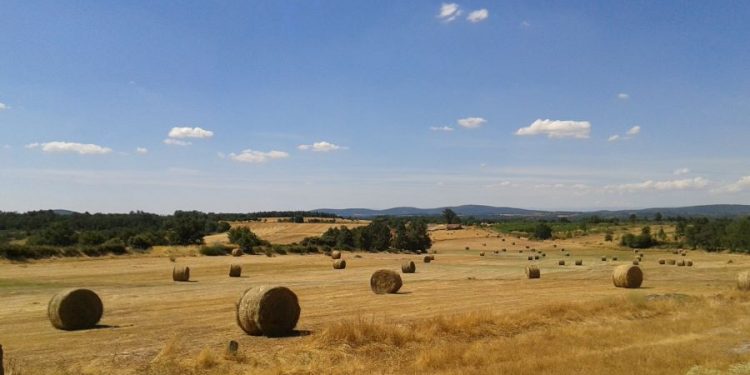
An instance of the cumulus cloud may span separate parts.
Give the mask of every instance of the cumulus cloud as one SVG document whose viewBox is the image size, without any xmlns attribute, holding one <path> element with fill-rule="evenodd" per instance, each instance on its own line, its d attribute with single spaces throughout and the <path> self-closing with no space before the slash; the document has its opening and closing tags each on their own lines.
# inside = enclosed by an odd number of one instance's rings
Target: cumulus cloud
<svg viewBox="0 0 750 375">
<path fill-rule="evenodd" d="M 662 191 L 685 190 L 696 190 L 706 188 L 711 182 L 701 177 L 697 177 L 692 179 L 669 180 L 663 181 L 656 181 L 650 180 L 638 183 L 634 183 L 617 185 L 610 185 L 605 187 L 604 189 L 630 192 L 645 191 Z"/>
<path fill-rule="evenodd" d="M 148 153 L 148 149 L 146 148 L 141 147 L 137 147 L 136 149 L 136 153 L 140 155 L 144 155 Z"/>
<path fill-rule="evenodd" d="M 168 135 L 169 138 L 175 138 L 179 139 L 186 138 L 197 138 L 201 139 L 210 138 L 215 134 L 211 131 L 203 129 L 199 127 L 173 127 L 170 131 Z"/>
<path fill-rule="evenodd" d="M 46 153 L 76 153 L 82 155 L 95 155 L 108 154 L 112 152 L 112 149 L 94 144 L 86 144 L 71 142 L 52 141 L 54 142 L 38 143 L 32 143 L 24 146 L 29 149 L 40 149 Z"/>
<path fill-rule="evenodd" d="M 676 169 L 673 173 L 675 175 L 682 175 L 687 174 L 691 172 L 691 170 L 687 168 L 678 168 L 680 169 Z"/>
<path fill-rule="evenodd" d="M 454 131 L 454 128 L 447 126 L 438 127 L 432 126 L 434 127 L 430 127 L 431 132 L 432 131 L 436 131 L 449 132 Z"/>
<path fill-rule="evenodd" d="M 545 135 L 549 138 L 570 138 L 585 139 L 590 137 L 591 125 L 588 121 L 565 121 L 545 119 L 546 120 L 538 119 L 530 125 L 530 126 L 518 129 L 515 134 L 519 136 L 528 136 Z"/>
<path fill-rule="evenodd" d="M 346 149 L 346 148 L 335 144 L 324 141 L 319 141 L 321 142 L 316 142 L 310 145 L 306 144 L 299 145 L 297 149 L 305 151 L 309 150 L 315 152 L 329 152 L 338 150 L 342 149 Z"/>
<path fill-rule="evenodd" d="M 531 23 L 529 21 L 525 20 L 523 20 L 520 24 L 521 27 L 523 28 L 527 28 L 531 26 Z"/>
<path fill-rule="evenodd" d="M 166 138 L 168 139 L 164 139 L 163 143 L 167 145 L 184 146 L 188 146 L 192 144 L 192 143 L 188 141 L 184 141 L 176 139 L 170 138 Z"/>
<path fill-rule="evenodd" d="M 478 9 L 480 10 L 476 10 L 469 13 L 466 19 L 471 22 L 474 23 L 478 23 L 483 21 L 487 19 L 489 15 L 489 13 L 487 9 Z"/>
<path fill-rule="evenodd" d="M 617 141 L 621 139 L 621 136 L 616 134 L 609 137 L 608 140 L 609 142 L 613 142 Z"/>
<path fill-rule="evenodd" d="M 630 98 L 629 94 L 625 93 L 618 93 L 617 98 L 621 100 L 628 100 Z"/>
<path fill-rule="evenodd" d="M 249 149 L 247 149 L 240 152 L 239 154 L 231 153 L 228 155 L 229 159 L 239 162 L 259 164 L 264 163 L 271 160 L 277 159 L 281 159 L 289 157 L 289 154 L 286 152 L 273 150 L 268 152 L 257 151 Z"/>
<path fill-rule="evenodd" d="M 0 103 L 0 111 L 6 110 L 8 107 L 7 105 L 1 102 Z"/>
<path fill-rule="evenodd" d="M 740 178 L 737 182 L 730 184 L 726 186 L 721 190 L 725 192 L 735 193 L 750 189 L 750 176 L 745 176 Z"/>
<path fill-rule="evenodd" d="M 443 3 L 440 8 L 439 13 L 437 17 L 442 20 L 446 22 L 450 22 L 454 20 L 463 13 L 458 4 L 457 3 Z"/>
<path fill-rule="evenodd" d="M 467 117 L 469 118 L 458 119 L 457 122 L 461 127 L 472 129 L 481 127 L 483 125 L 487 122 L 487 120 L 483 118 L 479 117 Z"/>
<path fill-rule="evenodd" d="M 641 127 L 639 126 L 635 126 L 628 130 L 626 134 L 630 136 L 634 136 L 639 134 L 641 131 Z"/>
</svg>

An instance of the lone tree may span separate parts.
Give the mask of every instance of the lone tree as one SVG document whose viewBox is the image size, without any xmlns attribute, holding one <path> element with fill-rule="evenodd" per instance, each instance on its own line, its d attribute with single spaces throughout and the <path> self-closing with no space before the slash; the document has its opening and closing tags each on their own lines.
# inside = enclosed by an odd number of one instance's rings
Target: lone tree
<svg viewBox="0 0 750 375">
<path fill-rule="evenodd" d="M 442 214 L 446 222 L 446 224 L 458 224 L 460 223 L 460 219 L 456 213 L 451 209 L 447 208 L 442 211 Z"/>
</svg>

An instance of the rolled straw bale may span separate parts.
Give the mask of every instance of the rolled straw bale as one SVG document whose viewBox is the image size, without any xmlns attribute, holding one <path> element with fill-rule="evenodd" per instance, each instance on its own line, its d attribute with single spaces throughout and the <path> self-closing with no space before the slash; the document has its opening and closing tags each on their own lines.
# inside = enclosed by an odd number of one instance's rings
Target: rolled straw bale
<svg viewBox="0 0 750 375">
<path fill-rule="evenodd" d="M 48 317 L 52 325 L 56 328 L 63 330 L 76 330 L 92 328 L 99 322 L 103 314 L 103 305 L 101 300 L 96 293 L 88 289 L 68 289 L 60 292 L 51 299 L 48 304 Z"/>
<path fill-rule="evenodd" d="M 533 256 L 529 256 L 526 258 L 530 261 L 533 260 Z"/>
<path fill-rule="evenodd" d="M 341 252 L 337 250 L 335 250 L 331 252 L 331 258 L 334 259 L 340 259 L 341 257 Z"/>
<path fill-rule="evenodd" d="M 615 287 L 626 288 L 638 288 L 641 286 L 643 279 L 643 274 L 641 270 L 638 266 L 634 265 L 622 265 L 617 267 L 616 267 L 613 273 L 612 279 Z"/>
<path fill-rule="evenodd" d="M 371 289 L 377 294 L 396 293 L 402 287 L 402 280 L 399 274 L 390 270 L 381 269 L 372 274 L 370 282 Z"/>
<path fill-rule="evenodd" d="M 416 269 L 415 263 L 412 261 L 405 261 L 404 263 L 403 261 L 401 268 L 403 273 L 414 273 Z"/>
<path fill-rule="evenodd" d="M 745 271 L 740 273 L 739 272 L 737 279 L 737 285 L 738 289 L 745 291 L 746 291 L 750 290 L 750 271 Z"/>
<path fill-rule="evenodd" d="M 600 259 L 603 261 L 607 261 L 607 257 L 605 256 Z"/>
<path fill-rule="evenodd" d="M 668 265 L 674 265 L 676 264 L 676 260 L 674 259 L 668 259 L 667 262 Z"/>
<path fill-rule="evenodd" d="M 263 285 L 247 289 L 241 296 L 236 306 L 236 319 L 239 326 L 249 335 L 264 335 L 270 337 L 277 337 L 290 334 L 298 322 L 300 312 L 300 308 L 296 294 L 286 287 Z"/>
<path fill-rule="evenodd" d="M 581 260 L 576 260 L 575 263 L 576 266 L 580 266 L 583 265 L 583 261 Z"/>
<path fill-rule="evenodd" d="M 536 279 L 540 278 L 540 270 L 537 266 L 533 265 L 528 265 L 530 266 L 526 266 L 525 271 L 527 278 L 532 279 Z"/>
<path fill-rule="evenodd" d="M 685 265 L 685 261 L 683 260 L 681 260 L 677 262 L 677 266 L 680 267 L 686 266 Z"/>
<path fill-rule="evenodd" d="M 612 261 L 617 261 L 618 259 L 618 257 L 614 256 L 612 257 Z"/>
<path fill-rule="evenodd" d="M 335 259 L 333 263 L 333 268 L 336 269 L 345 269 L 346 267 L 346 261 L 342 259 Z"/>
<path fill-rule="evenodd" d="M 430 263 L 432 259 L 432 257 L 430 256 L 424 256 L 423 260 L 425 264 L 426 263 Z"/>
<path fill-rule="evenodd" d="M 687 260 L 686 262 L 686 266 L 691 267 L 693 266 L 693 261 L 691 260 Z"/>
<path fill-rule="evenodd" d="M 563 260 L 559 260 L 558 263 L 558 265 L 564 266 L 565 265 L 565 261 Z"/>
<path fill-rule="evenodd" d="M 232 277 L 240 277 L 242 272 L 242 268 L 241 265 L 237 264 L 232 264 L 231 266 L 230 264 L 229 276 Z"/>
<path fill-rule="evenodd" d="M 187 266 L 175 266 L 173 269 L 173 281 L 189 281 L 190 275 L 190 268 Z"/>
<path fill-rule="evenodd" d="M 639 260 L 635 259 L 632 261 L 633 266 L 634 265 L 639 265 Z"/>
<path fill-rule="evenodd" d="M 236 248 L 231 251 L 231 255 L 235 257 L 239 257 L 243 255 L 243 251 L 241 250 L 242 249 Z"/>
<path fill-rule="evenodd" d="M 659 259 L 658 263 L 662 265 L 666 264 L 666 260 L 664 259 Z"/>
<path fill-rule="evenodd" d="M 539 260 L 540 259 L 539 255 L 535 255 L 534 258 L 534 260 Z"/>
<path fill-rule="evenodd" d="M 485 256 L 485 252 L 480 252 L 479 256 L 480 255 L 481 256 Z"/>
</svg>

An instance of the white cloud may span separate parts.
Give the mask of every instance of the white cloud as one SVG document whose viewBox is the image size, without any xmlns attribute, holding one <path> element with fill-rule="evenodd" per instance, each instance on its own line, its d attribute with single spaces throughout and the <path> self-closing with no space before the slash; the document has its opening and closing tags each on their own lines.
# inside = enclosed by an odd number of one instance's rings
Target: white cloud
<svg viewBox="0 0 750 375">
<path fill-rule="evenodd" d="M 187 141 L 183 141 L 176 139 L 170 138 L 166 138 L 168 139 L 164 139 L 163 143 L 168 145 L 183 146 L 188 146 L 192 144 L 191 142 Z"/>
<path fill-rule="evenodd" d="M 346 149 L 347 148 L 335 144 L 324 141 L 319 141 L 321 142 L 316 142 L 311 145 L 302 144 L 304 145 L 298 145 L 298 149 L 305 151 L 310 150 L 314 152 L 327 152 L 334 151 L 342 149 Z"/>
<path fill-rule="evenodd" d="M 609 137 L 608 140 L 609 142 L 613 142 L 617 141 L 621 139 L 621 136 L 616 134 Z"/>
<path fill-rule="evenodd" d="M 174 127 L 169 131 L 168 137 L 173 138 L 198 138 L 202 139 L 209 138 L 213 137 L 214 133 L 211 131 L 203 129 L 199 127 L 190 128 L 192 127 Z"/>
<path fill-rule="evenodd" d="M 479 117 L 467 117 L 469 118 L 458 119 L 457 122 L 461 127 L 472 129 L 481 127 L 481 126 L 487 122 L 486 119 Z"/>
<path fill-rule="evenodd" d="M 447 126 L 438 127 L 432 126 L 434 127 L 430 127 L 431 132 L 432 131 L 436 131 L 449 132 L 454 131 L 454 128 Z"/>
<path fill-rule="evenodd" d="M 750 176 L 745 176 L 741 178 L 736 182 L 726 186 L 721 190 L 725 192 L 735 193 L 749 189 L 750 189 Z"/>
<path fill-rule="evenodd" d="M 474 23 L 478 23 L 483 21 L 487 19 L 489 15 L 488 10 L 486 9 L 479 9 L 481 10 L 476 10 L 469 13 L 466 19 L 471 22 Z"/>
<path fill-rule="evenodd" d="M 618 93 L 617 96 L 618 99 L 623 100 L 628 100 L 630 98 L 629 94 L 625 93 Z"/>
<path fill-rule="evenodd" d="M 7 105 L 1 102 L 0 103 L 0 111 L 6 110 L 8 107 Z"/>
<path fill-rule="evenodd" d="M 148 153 L 148 149 L 146 148 L 141 147 L 137 147 L 136 149 L 136 153 L 140 155 L 144 155 Z"/>
<path fill-rule="evenodd" d="M 112 153 L 112 149 L 93 144 L 85 144 L 70 142 L 52 141 L 54 142 L 40 143 L 32 143 L 25 146 L 26 148 L 31 149 L 41 148 L 42 151 L 46 153 L 77 153 L 83 155 L 98 155 Z"/>
<path fill-rule="evenodd" d="M 521 27 L 523 28 L 527 28 L 531 26 L 530 22 L 526 21 L 528 20 L 523 20 L 520 24 Z"/>
<path fill-rule="evenodd" d="M 588 121 L 565 121 L 544 119 L 546 120 L 538 119 L 527 127 L 518 129 L 515 134 L 521 136 L 525 136 L 546 135 L 550 138 L 570 138 L 585 139 L 590 137 L 591 125 Z"/>
<path fill-rule="evenodd" d="M 281 159 L 289 157 L 288 153 L 281 151 L 277 151 L 273 150 L 268 152 L 254 151 L 256 150 L 246 149 L 239 153 L 240 154 L 230 153 L 228 156 L 230 159 L 239 162 L 260 164 L 275 159 Z"/>
<path fill-rule="evenodd" d="M 450 22 L 456 19 L 460 15 L 462 14 L 462 11 L 457 3 L 443 3 L 441 6 L 440 11 L 437 17 L 441 19 L 446 22 Z"/>
<path fill-rule="evenodd" d="M 639 134 L 641 130 L 641 127 L 639 126 L 635 126 L 628 130 L 626 134 L 630 136 L 634 136 Z"/>
<path fill-rule="evenodd" d="M 697 177 L 692 179 L 670 180 L 664 181 L 656 181 L 650 180 L 638 183 L 634 183 L 617 185 L 609 185 L 604 188 L 608 190 L 612 190 L 632 192 L 641 191 L 664 191 L 698 189 L 702 189 L 708 186 L 711 182 L 701 177 Z"/>
<path fill-rule="evenodd" d="M 687 174 L 691 172 L 691 170 L 687 168 L 678 168 L 680 169 L 676 169 L 673 173 L 675 175 L 682 175 Z"/>
</svg>

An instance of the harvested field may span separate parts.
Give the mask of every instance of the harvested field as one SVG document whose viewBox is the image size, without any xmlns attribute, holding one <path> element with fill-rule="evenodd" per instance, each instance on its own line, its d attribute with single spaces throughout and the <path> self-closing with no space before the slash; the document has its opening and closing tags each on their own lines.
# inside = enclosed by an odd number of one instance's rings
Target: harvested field
<svg viewBox="0 0 750 375">
<path fill-rule="evenodd" d="M 299 242 L 306 237 L 315 236 L 319 236 L 330 228 L 335 227 L 346 226 L 351 229 L 369 224 L 369 221 L 352 221 L 339 219 L 336 223 L 298 223 L 280 222 L 270 219 L 266 222 L 231 222 L 232 227 L 247 227 L 260 237 L 275 244 L 290 244 L 295 242 Z M 204 240 L 209 244 L 216 243 L 228 243 L 228 237 L 226 233 L 207 236 Z"/>
<path fill-rule="evenodd" d="M 0 262 L 0 322 L 0 335 L 7 360 L 12 359 L 27 373 L 52 373 L 127 374 L 328 373 L 561 373 L 593 373 L 630 374 L 635 366 L 651 373 L 683 374 L 695 366 L 724 369 L 733 364 L 750 361 L 750 352 L 743 349 L 750 334 L 750 296 L 737 290 L 737 273 L 750 268 L 750 257 L 693 251 L 694 268 L 665 267 L 649 261 L 640 266 L 647 276 L 641 289 L 627 290 L 612 286 L 613 268 L 631 261 L 600 262 L 601 256 L 627 258 L 629 252 L 611 244 L 597 245 L 597 238 L 536 242 L 517 239 L 512 251 L 529 245 L 552 254 L 535 262 L 545 277 L 530 283 L 522 270 L 528 265 L 527 256 L 513 251 L 480 257 L 478 250 L 463 250 L 467 244 L 473 249 L 500 246 L 502 238 L 486 237 L 486 230 L 451 230 L 455 238 L 446 239 L 440 231 L 432 232 L 441 261 L 421 267 L 417 273 L 401 275 L 404 283 L 398 294 L 375 295 L 370 288 L 370 276 L 376 269 L 398 269 L 405 260 L 421 263 L 422 255 L 375 253 L 356 253 L 362 257 L 348 257 L 346 272 L 331 272 L 331 258 L 321 255 L 190 257 L 191 249 L 184 249 L 172 264 L 166 255 L 50 260 L 16 264 Z M 235 323 L 235 301 L 249 285 L 285 285 L 297 294 L 302 311 L 295 336 L 276 340 L 246 335 Z M 106 307 L 99 329 L 69 332 L 54 329 L 47 318 L 47 302 L 60 289 L 82 286 L 96 291 Z M 563 254 L 551 251 L 557 244 L 585 262 L 580 267 L 559 267 Z M 176 283 L 169 277 L 174 265 L 190 265 L 190 282 Z M 221 355 L 231 339 L 239 342 L 238 360 L 227 360 Z M 245 272 L 238 278 L 227 278 L 227 270 L 232 263 L 240 264 Z M 537 354 L 525 359 L 507 354 L 524 349 Z M 669 257 L 668 252 L 644 250 L 656 259 Z"/>
</svg>

